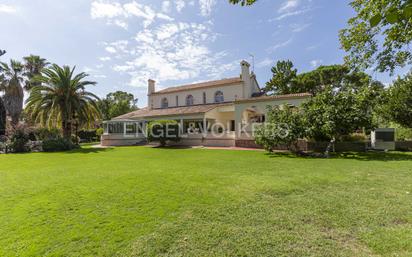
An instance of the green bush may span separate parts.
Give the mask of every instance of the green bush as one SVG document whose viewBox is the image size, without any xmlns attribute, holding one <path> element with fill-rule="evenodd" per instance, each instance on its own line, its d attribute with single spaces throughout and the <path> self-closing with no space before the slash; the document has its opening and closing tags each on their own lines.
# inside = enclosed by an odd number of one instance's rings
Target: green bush
<svg viewBox="0 0 412 257">
<path fill-rule="evenodd" d="M 147 140 L 150 142 L 159 142 L 161 146 L 165 146 L 166 145 L 168 141 L 175 142 L 181 141 L 180 140 L 179 125 L 177 121 L 171 120 L 156 120 L 158 121 L 153 121 L 148 124 L 147 127 Z"/>
<path fill-rule="evenodd" d="M 261 145 L 268 151 L 271 152 L 278 146 L 286 146 L 291 152 L 298 152 L 298 140 L 303 139 L 306 135 L 306 125 L 304 116 L 298 109 L 285 105 L 281 106 L 268 107 L 266 122 L 257 128 L 254 135 L 256 144 Z"/>
<path fill-rule="evenodd" d="M 94 142 L 98 140 L 97 130 L 79 130 L 77 134 L 80 139 L 81 142 Z"/>
<path fill-rule="evenodd" d="M 28 144 L 30 140 L 30 136 L 28 132 L 23 128 L 16 128 L 10 140 L 10 146 L 13 152 L 17 153 L 28 152 L 30 151 L 30 146 L 29 148 Z"/>
<path fill-rule="evenodd" d="M 52 139 L 48 139 L 43 141 L 42 148 L 44 152 L 53 152 L 66 151 L 74 149 L 79 148 L 79 146 L 75 144 L 74 144 L 69 140 L 60 137 L 58 138 Z"/>
<path fill-rule="evenodd" d="M 38 141 L 43 141 L 49 139 L 55 139 L 61 136 L 61 132 L 59 129 L 55 128 L 47 129 L 49 128 L 39 128 L 34 131 L 35 136 Z"/>
<path fill-rule="evenodd" d="M 98 141 L 100 138 L 104 133 L 104 129 L 103 128 L 99 128 L 96 130 L 96 134 L 98 137 Z"/>
<path fill-rule="evenodd" d="M 340 141 L 347 142 L 363 142 L 368 140 L 367 136 L 365 134 L 359 133 L 353 133 L 353 134 L 341 136 Z"/>
</svg>

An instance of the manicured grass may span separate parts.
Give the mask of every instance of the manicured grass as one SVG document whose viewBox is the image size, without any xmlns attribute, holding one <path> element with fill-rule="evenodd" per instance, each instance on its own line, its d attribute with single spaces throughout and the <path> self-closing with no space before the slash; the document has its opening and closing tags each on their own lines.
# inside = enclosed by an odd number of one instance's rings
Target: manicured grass
<svg viewBox="0 0 412 257">
<path fill-rule="evenodd" d="M 223 256 L 412 256 L 412 155 L 403 153 L 350 155 L 329 159 L 305 159 L 284 155 L 268 155 L 264 152 L 192 149 L 157 149 L 142 147 L 124 147 L 112 149 L 94 149 L 88 148 L 67 153 L 44 153 L 0 155 L 0 256 Z"/>
</svg>

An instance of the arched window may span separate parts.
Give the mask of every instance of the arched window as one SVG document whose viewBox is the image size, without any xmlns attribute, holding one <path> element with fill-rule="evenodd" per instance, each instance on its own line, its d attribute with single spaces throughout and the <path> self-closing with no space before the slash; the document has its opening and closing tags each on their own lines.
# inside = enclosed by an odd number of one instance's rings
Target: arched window
<svg viewBox="0 0 412 257">
<path fill-rule="evenodd" d="M 186 106 L 189 106 L 194 104 L 194 99 L 192 95 L 188 95 L 186 98 Z"/>
<path fill-rule="evenodd" d="M 161 108 L 168 108 L 168 99 L 167 98 L 163 98 L 161 101 Z"/>
<path fill-rule="evenodd" d="M 215 93 L 215 97 L 214 98 L 216 103 L 219 103 L 224 102 L 224 96 L 222 91 L 218 91 Z"/>
</svg>

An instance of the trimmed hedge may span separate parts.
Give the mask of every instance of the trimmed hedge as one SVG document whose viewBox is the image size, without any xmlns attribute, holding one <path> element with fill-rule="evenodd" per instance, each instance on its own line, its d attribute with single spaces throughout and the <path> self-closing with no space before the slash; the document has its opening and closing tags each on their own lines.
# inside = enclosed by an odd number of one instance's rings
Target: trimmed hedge
<svg viewBox="0 0 412 257">
<path fill-rule="evenodd" d="M 66 139 L 62 138 L 57 138 L 55 139 L 48 139 L 43 141 L 42 148 L 44 152 L 53 152 L 66 151 L 79 148 L 79 146 Z"/>
</svg>

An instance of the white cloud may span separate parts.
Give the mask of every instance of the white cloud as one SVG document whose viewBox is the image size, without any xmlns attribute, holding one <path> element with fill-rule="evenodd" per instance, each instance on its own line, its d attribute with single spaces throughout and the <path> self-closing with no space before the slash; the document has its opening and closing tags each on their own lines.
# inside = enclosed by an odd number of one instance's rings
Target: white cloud
<svg viewBox="0 0 412 257">
<path fill-rule="evenodd" d="M 124 11 L 123 8 L 120 3 L 115 2 L 113 3 L 107 3 L 100 1 L 95 1 L 91 3 L 91 16 L 93 19 L 102 18 L 112 18 L 124 15 Z"/>
<path fill-rule="evenodd" d="M 289 40 L 282 42 L 279 43 L 274 45 L 274 46 L 269 47 L 267 50 L 267 52 L 272 53 L 279 49 L 280 48 L 288 46 L 288 45 L 293 41 L 291 37 Z"/>
<path fill-rule="evenodd" d="M 315 68 L 319 66 L 323 63 L 323 60 L 317 59 L 316 60 L 312 60 L 310 63 L 313 68 Z"/>
<path fill-rule="evenodd" d="M 183 11 L 182 10 L 185 6 L 185 1 L 183 0 L 175 0 L 176 10 L 179 12 Z M 194 5 L 194 2 L 193 3 Z"/>
<path fill-rule="evenodd" d="M 213 8 L 216 4 L 216 0 L 199 0 L 200 10 L 202 16 L 209 16 L 211 13 Z"/>
<path fill-rule="evenodd" d="M 300 32 L 304 30 L 310 26 L 311 25 L 310 23 L 302 24 L 294 24 L 296 23 L 290 25 L 290 26 L 292 30 L 292 32 Z"/>
<path fill-rule="evenodd" d="M 265 59 L 261 61 L 256 64 L 256 67 L 261 68 L 268 67 L 266 66 L 271 66 L 273 64 L 273 60 L 269 59 L 270 58 L 265 58 Z"/>
<path fill-rule="evenodd" d="M 170 1 L 166 0 L 167 1 L 163 1 L 162 4 L 162 11 L 166 13 L 170 12 L 170 9 L 171 5 Z"/>
<path fill-rule="evenodd" d="M 214 53 L 208 48 L 207 44 L 214 41 L 216 37 L 211 31 L 210 24 L 178 22 L 180 23 L 169 23 L 158 25 L 153 29 L 145 29 L 137 33 L 135 37 L 136 44 L 129 43 L 123 51 L 129 53 L 125 58 L 129 59 L 120 64 L 112 66 L 112 69 L 117 72 L 123 72 L 131 76 L 130 85 L 135 86 L 146 86 L 146 82 L 148 78 L 152 78 L 158 81 L 169 81 L 195 79 L 200 76 L 204 79 L 211 79 L 220 78 L 227 71 L 233 70 L 237 68 L 239 62 L 224 62 L 223 58 L 227 56 L 227 52 L 220 52 Z M 115 42 L 109 44 L 105 47 L 112 47 L 116 49 L 115 56 L 119 52 L 115 47 L 120 44 Z"/>
<path fill-rule="evenodd" d="M 299 10 L 286 12 L 279 16 L 273 19 L 269 20 L 270 21 L 275 21 L 273 20 L 277 21 L 282 20 L 289 17 L 294 16 L 300 15 L 312 10 L 313 9 L 303 9 Z"/>
<path fill-rule="evenodd" d="M 135 1 L 133 1 L 123 4 L 123 5 L 118 2 L 106 2 L 102 0 L 96 0 L 91 3 L 91 17 L 94 19 L 107 19 L 107 24 L 114 24 L 123 28 L 127 30 L 127 19 L 134 17 L 135 18 L 139 18 L 143 20 L 143 26 L 147 27 L 153 23 L 157 19 L 155 18 L 170 21 L 174 19 L 163 13 L 154 11 L 150 6 L 141 4 Z"/>
<path fill-rule="evenodd" d="M 10 14 L 15 13 L 17 12 L 17 8 L 15 6 L 4 4 L 0 4 L 0 13 L 8 13 Z"/>
<path fill-rule="evenodd" d="M 99 60 L 104 62 L 112 60 L 111 59 L 111 57 L 106 56 L 104 57 L 100 57 Z"/>
<path fill-rule="evenodd" d="M 299 0 L 286 0 L 288 1 L 284 2 L 278 10 L 279 13 L 283 13 L 294 9 L 299 6 Z"/>
</svg>

